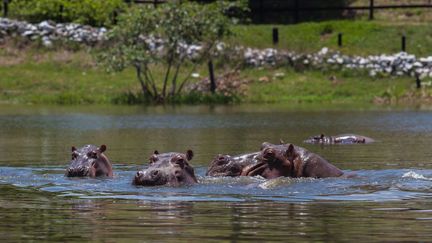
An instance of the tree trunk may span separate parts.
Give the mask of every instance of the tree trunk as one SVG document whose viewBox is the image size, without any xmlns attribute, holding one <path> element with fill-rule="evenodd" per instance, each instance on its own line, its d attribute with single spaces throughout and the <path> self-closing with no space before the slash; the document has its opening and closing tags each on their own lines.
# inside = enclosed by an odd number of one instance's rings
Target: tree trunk
<svg viewBox="0 0 432 243">
<path fill-rule="evenodd" d="M 142 93 L 143 91 L 143 96 L 146 97 L 152 96 L 146 84 L 141 75 L 141 67 L 140 65 L 136 65 L 135 67 L 136 69 L 137 77 L 141 85 Z"/>
</svg>

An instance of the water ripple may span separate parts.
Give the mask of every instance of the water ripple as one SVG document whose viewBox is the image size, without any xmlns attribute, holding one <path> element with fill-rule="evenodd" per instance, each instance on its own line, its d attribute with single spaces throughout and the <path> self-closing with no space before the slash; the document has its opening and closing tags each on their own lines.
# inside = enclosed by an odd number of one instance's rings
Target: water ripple
<svg viewBox="0 0 432 243">
<path fill-rule="evenodd" d="M 219 178 L 207 177 L 203 175 L 204 168 L 198 168 L 198 174 L 199 184 L 185 187 L 143 187 L 131 185 L 131 180 L 136 171 L 134 166 L 122 166 L 116 167 L 115 178 L 94 179 L 90 178 L 65 178 L 63 168 L 50 166 L 34 168 L 28 167 L 0 167 L 0 184 L 6 184 L 18 187 L 25 187 L 58 194 L 59 196 L 76 197 L 87 199 L 102 198 L 153 201 L 213 201 L 230 202 L 263 201 L 305 202 L 314 201 L 389 201 L 422 198 L 430 198 L 432 194 L 432 170 L 372 170 L 354 171 L 358 175 L 353 178 L 332 178 L 322 179 L 300 178 L 279 178 L 268 180 L 258 177 L 241 177 L 233 178 L 223 177 Z"/>
</svg>

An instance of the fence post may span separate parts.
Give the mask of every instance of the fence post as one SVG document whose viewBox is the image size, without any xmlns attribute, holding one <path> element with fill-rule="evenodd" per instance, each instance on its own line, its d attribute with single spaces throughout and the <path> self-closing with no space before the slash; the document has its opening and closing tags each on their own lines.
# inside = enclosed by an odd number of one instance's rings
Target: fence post
<svg viewBox="0 0 432 243">
<path fill-rule="evenodd" d="M 342 47 L 343 44 L 342 39 L 343 35 L 344 34 L 340 33 L 338 35 L 338 47 Z"/>
<path fill-rule="evenodd" d="M 259 17 L 260 23 L 263 23 L 264 19 L 264 15 L 263 6 L 264 8 L 263 4 L 263 0 L 259 0 Z"/>
<path fill-rule="evenodd" d="M 406 37 L 404 34 L 401 39 L 401 50 L 404 52 L 406 52 Z"/>
<path fill-rule="evenodd" d="M 3 15 L 4 17 L 8 17 L 8 8 L 9 0 L 3 0 Z"/>
<path fill-rule="evenodd" d="M 294 22 L 296 25 L 299 21 L 299 0 L 295 0 L 294 5 Z"/>
<path fill-rule="evenodd" d="M 273 41 L 273 45 L 277 45 L 279 41 L 279 35 L 278 28 L 274 27 L 272 33 Z"/>
<path fill-rule="evenodd" d="M 213 64 L 211 59 L 208 63 L 209 72 L 210 84 L 210 90 L 212 94 L 214 94 L 216 90 L 216 83 L 214 73 L 214 69 Z"/>
<path fill-rule="evenodd" d="M 420 89 L 421 87 L 421 83 L 420 74 L 416 74 L 415 77 L 416 75 L 416 85 L 417 89 Z"/>
<path fill-rule="evenodd" d="M 153 2 L 155 8 L 156 8 L 158 4 L 158 0 L 154 0 L 154 4 Z"/>
<path fill-rule="evenodd" d="M 117 9 L 113 11 L 112 16 L 113 16 L 112 20 L 112 24 L 116 25 L 117 23 L 118 15 L 117 11 L 119 11 Z"/>
<path fill-rule="evenodd" d="M 369 13 L 369 20 L 373 20 L 374 18 L 374 0 L 370 0 Z"/>
</svg>

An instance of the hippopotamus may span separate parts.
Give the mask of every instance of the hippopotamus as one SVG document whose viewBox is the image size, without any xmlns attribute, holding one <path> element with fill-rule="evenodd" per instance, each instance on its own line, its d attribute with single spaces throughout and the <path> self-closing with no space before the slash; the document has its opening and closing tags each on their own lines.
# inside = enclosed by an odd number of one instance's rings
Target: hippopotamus
<svg viewBox="0 0 432 243">
<path fill-rule="evenodd" d="M 308 139 L 304 141 L 304 143 L 321 144 L 365 144 L 374 142 L 374 139 L 367 137 L 359 135 L 351 134 L 344 134 L 333 136 L 326 136 L 323 134 L 320 135 L 311 137 Z"/>
<path fill-rule="evenodd" d="M 283 176 L 296 178 L 301 177 L 323 178 L 330 177 L 339 177 L 344 174 L 340 169 L 333 165 L 323 158 L 301 147 L 290 144 L 275 145 L 270 143 L 263 143 L 261 147 L 261 151 L 257 157 L 258 163 L 244 170 L 241 175 L 246 176 L 254 176 L 259 175 L 267 179 L 271 179 Z"/>
<path fill-rule="evenodd" d="M 260 152 L 255 152 L 253 153 L 244 154 L 236 156 L 224 155 L 220 154 L 216 156 L 210 164 L 206 174 L 208 176 L 227 176 L 234 177 L 242 175 L 243 170 L 249 167 L 254 165 L 258 162 L 257 157 Z"/>
<path fill-rule="evenodd" d="M 102 145 L 98 147 L 94 145 L 86 145 L 78 149 L 72 145 L 72 157 L 69 168 L 66 171 L 66 176 L 71 177 L 97 177 L 101 176 L 112 177 L 113 175 L 112 165 L 107 157 L 104 153 L 106 150 L 106 145 Z"/>
<path fill-rule="evenodd" d="M 156 150 L 150 158 L 148 168 L 137 172 L 133 180 L 134 185 L 150 186 L 165 185 L 172 186 L 176 186 L 189 185 L 197 183 L 193 167 L 189 165 L 189 161 L 193 158 L 193 151 L 189 150 L 185 153 L 172 152 L 166 153 L 160 153 Z"/>
</svg>

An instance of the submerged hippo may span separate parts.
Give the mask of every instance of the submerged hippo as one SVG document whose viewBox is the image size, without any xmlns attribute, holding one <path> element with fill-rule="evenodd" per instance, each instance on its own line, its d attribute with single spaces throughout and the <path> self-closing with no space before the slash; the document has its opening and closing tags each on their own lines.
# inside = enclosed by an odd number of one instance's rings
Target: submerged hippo
<svg viewBox="0 0 432 243">
<path fill-rule="evenodd" d="M 173 152 L 169 153 L 160 153 L 156 150 L 149 160 L 149 164 L 148 168 L 137 172 L 133 181 L 134 185 L 152 186 L 163 185 L 174 186 L 189 185 L 197 183 L 193 167 L 190 166 L 188 162 L 193 158 L 193 154 L 192 150 L 188 150 L 185 154 Z"/>
<path fill-rule="evenodd" d="M 103 154 L 106 150 L 106 145 L 102 145 L 98 148 L 97 146 L 93 145 L 86 145 L 78 149 L 73 146 L 72 149 L 72 159 L 69 167 L 66 171 L 66 176 L 71 177 L 83 177 L 87 176 L 92 177 L 104 176 L 111 177 L 113 176 L 112 166 L 108 158 Z"/>
<path fill-rule="evenodd" d="M 371 143 L 375 141 L 371 138 L 359 135 L 351 134 L 345 134 L 333 136 L 326 136 L 323 134 L 320 135 L 311 137 L 308 139 L 304 141 L 304 143 L 321 144 L 358 144 L 360 143 L 362 144 Z"/>
<path fill-rule="evenodd" d="M 323 158 L 318 155 L 308 151 L 304 148 L 289 144 L 276 145 L 268 143 L 262 143 L 261 151 L 257 158 L 259 162 L 253 166 L 248 168 L 242 172 L 242 176 L 254 176 L 259 175 L 265 178 L 270 179 L 283 176 L 288 177 L 311 177 L 315 178 L 338 177 L 343 175 L 343 172 Z"/>
<path fill-rule="evenodd" d="M 229 176 L 234 177 L 242 175 L 243 170 L 249 167 L 254 165 L 258 162 L 257 159 L 259 152 L 244 154 L 239 156 L 221 155 L 216 156 L 210 164 L 206 174 L 208 176 Z"/>
</svg>

